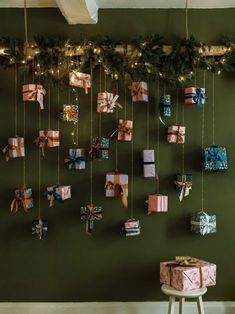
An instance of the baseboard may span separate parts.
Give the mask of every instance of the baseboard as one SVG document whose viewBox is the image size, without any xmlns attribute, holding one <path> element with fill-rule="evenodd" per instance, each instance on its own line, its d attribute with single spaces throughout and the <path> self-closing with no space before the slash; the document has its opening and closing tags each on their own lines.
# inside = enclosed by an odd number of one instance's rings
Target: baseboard
<svg viewBox="0 0 235 314">
<path fill-rule="evenodd" d="M 70 314 L 117 314 L 162 314 L 167 313 L 168 302 L 92 302 L 90 303 L 0 303 L 0 314 Z M 235 302 L 204 302 L 205 314 L 235 314 Z M 186 302 L 185 309 L 185 314 L 197 314 L 196 302 Z M 178 304 L 175 313 L 178 313 Z"/>
</svg>

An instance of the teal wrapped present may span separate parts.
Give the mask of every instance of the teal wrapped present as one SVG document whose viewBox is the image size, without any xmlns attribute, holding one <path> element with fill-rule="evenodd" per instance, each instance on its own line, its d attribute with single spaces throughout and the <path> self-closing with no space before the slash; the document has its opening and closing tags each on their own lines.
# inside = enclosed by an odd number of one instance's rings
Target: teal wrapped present
<svg viewBox="0 0 235 314">
<path fill-rule="evenodd" d="M 210 215 L 203 211 L 201 211 L 197 213 L 191 215 L 191 232 L 197 234 L 204 235 L 209 234 L 216 233 L 216 215 Z"/>
<path fill-rule="evenodd" d="M 85 221 L 86 223 L 86 233 L 87 235 L 91 235 L 93 231 L 94 227 L 94 221 L 97 220 L 101 220 L 102 218 L 102 207 L 100 206 L 94 206 L 91 204 L 86 205 L 88 206 L 82 206 L 80 211 L 81 217 L 81 221 Z"/>
<path fill-rule="evenodd" d="M 171 95 L 167 94 L 165 94 L 160 97 L 160 113 L 162 117 L 171 117 Z"/>
<path fill-rule="evenodd" d="M 11 203 L 10 209 L 11 207 L 11 212 L 18 212 L 19 209 L 22 209 L 27 213 L 29 209 L 33 207 L 34 205 L 33 203 L 32 188 L 24 187 L 24 186 L 20 188 L 15 190 L 15 196 Z"/>
<path fill-rule="evenodd" d="M 85 149 L 81 148 L 73 148 L 69 149 L 69 156 L 64 159 L 64 162 L 68 164 L 70 170 L 71 169 L 80 170 L 85 169 L 86 165 L 86 162 Z"/>
<path fill-rule="evenodd" d="M 204 149 L 204 154 L 203 169 L 207 171 L 217 171 L 226 170 L 228 169 L 227 152 L 225 147 L 217 146 L 213 145 Z"/>
<path fill-rule="evenodd" d="M 92 158 L 104 159 L 108 159 L 109 157 L 109 139 L 107 138 L 102 137 L 98 138 L 98 137 L 93 140 L 92 148 L 91 146 L 90 152 L 89 152 Z"/>
<path fill-rule="evenodd" d="M 61 117 L 63 121 L 72 122 L 75 124 L 78 123 L 79 118 L 79 114 L 78 105 L 69 105 L 63 104 L 63 111 L 61 115 Z"/>
<path fill-rule="evenodd" d="M 192 188 L 192 174 L 177 174 L 174 182 L 176 186 L 177 190 L 178 190 L 180 191 L 179 198 L 181 202 L 184 196 L 185 197 L 189 195 L 190 191 Z"/>
</svg>

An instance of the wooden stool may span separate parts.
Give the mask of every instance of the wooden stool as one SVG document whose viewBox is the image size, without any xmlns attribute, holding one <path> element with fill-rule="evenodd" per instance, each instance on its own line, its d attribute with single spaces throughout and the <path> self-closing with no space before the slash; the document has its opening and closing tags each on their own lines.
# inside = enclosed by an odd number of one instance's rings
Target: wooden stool
<svg viewBox="0 0 235 314">
<path fill-rule="evenodd" d="M 202 296 L 207 292 L 207 288 L 197 289 L 199 290 L 185 291 L 179 291 L 165 284 L 161 287 L 162 292 L 168 296 L 169 296 L 169 303 L 168 314 L 174 314 L 174 310 L 175 300 L 176 298 L 179 299 L 179 312 L 180 314 L 184 314 L 184 307 L 185 299 L 189 299 L 196 298 L 197 300 L 198 313 L 201 314 L 205 314 L 203 305 Z"/>
</svg>

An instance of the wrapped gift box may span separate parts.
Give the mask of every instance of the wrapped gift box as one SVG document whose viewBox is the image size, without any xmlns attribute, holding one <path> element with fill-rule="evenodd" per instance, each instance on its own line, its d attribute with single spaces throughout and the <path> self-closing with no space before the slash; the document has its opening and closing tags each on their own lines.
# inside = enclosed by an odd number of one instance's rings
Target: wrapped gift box
<svg viewBox="0 0 235 314">
<path fill-rule="evenodd" d="M 173 125 L 168 128 L 168 134 L 167 141 L 170 143 L 181 144 L 185 143 L 185 132 L 186 128 L 185 126 L 181 126 Z"/>
<path fill-rule="evenodd" d="M 155 154 L 154 150 L 150 149 L 146 150 L 143 150 L 143 171 L 144 177 L 156 177 L 155 164 Z"/>
<path fill-rule="evenodd" d="M 47 197 L 50 202 L 50 207 L 52 206 L 54 201 L 56 200 L 58 201 L 62 201 L 71 198 L 71 186 L 69 185 L 64 186 L 58 185 L 60 186 L 55 186 L 47 187 Z"/>
<path fill-rule="evenodd" d="M 11 158 L 23 157 L 25 156 L 25 152 L 24 139 L 23 137 L 16 137 L 12 138 L 8 138 L 8 144 L 3 150 L 4 155 L 5 153 L 5 157 L 7 161 Z"/>
<path fill-rule="evenodd" d="M 120 119 L 119 122 L 118 128 L 112 135 L 118 131 L 117 140 L 124 141 L 130 141 L 132 140 L 133 126 L 133 121 L 131 120 L 126 120 Z"/>
<path fill-rule="evenodd" d="M 162 117 L 171 117 L 171 95 L 167 94 L 160 96 L 160 113 Z"/>
<path fill-rule="evenodd" d="M 113 112 L 116 107 L 121 108 L 123 107 L 117 102 L 117 100 L 119 97 L 119 95 L 114 95 L 113 93 L 105 92 L 99 92 L 97 98 L 97 112 L 102 113 L 100 112 L 109 113 L 113 113 Z"/>
<path fill-rule="evenodd" d="M 79 105 L 69 105 L 63 104 L 62 120 L 68 122 L 73 122 L 74 124 L 78 123 L 79 119 L 78 113 L 79 115 L 78 106 Z"/>
<path fill-rule="evenodd" d="M 93 140 L 93 144 L 90 150 L 90 156 L 91 154 L 92 158 L 103 159 L 108 159 L 109 157 L 109 139 L 107 138 L 102 137 L 98 138 L 98 137 Z"/>
<path fill-rule="evenodd" d="M 176 186 L 177 190 L 181 191 L 179 196 L 181 202 L 183 198 L 184 197 L 188 196 L 190 191 L 192 188 L 192 174 L 177 174 L 174 182 Z"/>
<path fill-rule="evenodd" d="M 216 285 L 216 264 L 201 260 L 192 258 L 188 259 L 185 263 L 179 262 L 175 260 L 171 261 L 163 262 L 160 263 L 160 282 L 168 285 L 179 291 L 187 291 L 199 289 L 205 287 L 212 286 Z"/>
<path fill-rule="evenodd" d="M 214 145 L 204 149 L 204 159 L 203 166 L 204 170 L 209 171 L 216 171 L 227 170 L 228 168 L 227 152 L 225 147 L 218 146 L 214 146 Z"/>
<path fill-rule="evenodd" d="M 132 236 L 136 236 L 140 234 L 140 227 L 141 229 L 140 225 L 139 220 L 137 220 L 133 218 L 128 220 L 124 223 L 125 233 L 127 237 Z"/>
<path fill-rule="evenodd" d="M 94 227 L 94 221 L 97 220 L 97 221 L 102 219 L 102 207 L 100 206 L 94 206 L 91 204 L 86 205 L 88 206 L 82 206 L 80 211 L 81 217 L 81 221 L 85 221 L 86 223 L 86 233 L 89 235 L 91 235 L 93 231 Z"/>
<path fill-rule="evenodd" d="M 39 132 L 39 136 L 34 140 L 34 144 L 35 143 L 40 147 L 42 151 L 42 155 L 44 156 L 44 148 L 47 147 L 56 147 L 60 146 L 60 131 L 50 130 L 40 130 Z"/>
<path fill-rule="evenodd" d="M 69 149 L 69 156 L 64 159 L 65 163 L 66 163 L 69 165 L 69 169 L 71 169 L 80 170 L 85 169 L 86 165 L 85 149 L 83 148 L 73 148 Z"/>
<path fill-rule="evenodd" d="M 46 92 L 42 85 L 38 84 L 26 84 L 28 85 L 23 85 L 23 101 L 32 102 L 36 102 L 36 101 L 40 104 L 40 108 L 43 109 L 44 109 L 44 103 L 43 105 L 44 96 L 46 93 Z"/>
<path fill-rule="evenodd" d="M 122 202 L 124 207 L 127 207 L 128 187 L 128 175 L 114 172 L 110 173 L 107 173 L 106 175 L 105 194 L 106 197 L 117 197 L 121 196 L 122 198 Z"/>
<path fill-rule="evenodd" d="M 207 97 L 205 93 L 205 88 L 189 87 L 187 88 L 185 88 L 185 93 L 184 97 L 185 101 L 185 104 L 192 104 L 197 103 L 198 107 L 202 108 L 203 105 L 208 98 Z"/>
<path fill-rule="evenodd" d="M 203 211 L 201 211 L 197 213 L 191 215 L 191 232 L 194 233 L 198 234 L 203 235 L 209 234 L 216 233 L 216 215 L 213 215 L 215 214 L 210 215 Z"/>
<path fill-rule="evenodd" d="M 168 196 L 164 195 L 156 194 L 152 195 L 149 195 L 148 198 L 148 202 L 147 200 L 148 206 L 148 213 L 157 212 L 167 212 L 168 210 Z"/>
<path fill-rule="evenodd" d="M 69 73 L 69 82 L 71 86 L 83 88 L 84 89 L 86 94 L 88 94 L 88 89 L 91 88 L 91 75 L 89 74 L 83 73 L 76 70 L 75 70 Z"/>
<path fill-rule="evenodd" d="M 29 212 L 27 211 L 34 206 L 33 201 L 32 193 L 32 189 L 31 188 L 23 187 L 15 190 L 15 197 L 11 203 L 11 212 L 13 211 L 17 212 L 19 209 L 23 209 L 25 212 Z"/>
<path fill-rule="evenodd" d="M 130 91 L 131 89 L 132 101 L 135 102 L 140 102 L 138 101 L 148 102 L 148 95 L 149 91 L 148 90 L 148 86 L 146 82 L 142 81 L 132 82 L 132 86 L 129 86 Z"/>
<path fill-rule="evenodd" d="M 32 234 L 37 236 L 40 240 L 45 237 L 46 237 L 48 229 L 48 222 L 47 220 L 37 219 L 32 221 Z"/>
</svg>

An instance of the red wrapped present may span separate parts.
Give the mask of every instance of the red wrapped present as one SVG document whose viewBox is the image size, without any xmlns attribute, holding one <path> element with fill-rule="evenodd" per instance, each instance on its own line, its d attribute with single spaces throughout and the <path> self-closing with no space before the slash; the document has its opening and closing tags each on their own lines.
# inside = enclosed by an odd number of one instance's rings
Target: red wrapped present
<svg viewBox="0 0 235 314">
<path fill-rule="evenodd" d="M 40 104 L 40 108 L 44 110 L 44 106 L 43 102 L 44 96 L 46 93 L 46 92 L 42 85 L 38 84 L 26 84 L 28 85 L 23 85 L 23 101 L 36 102 L 36 101 Z"/>
<path fill-rule="evenodd" d="M 112 133 L 111 138 L 115 133 L 119 133 L 117 135 L 117 140 L 122 141 L 130 141 L 132 140 L 133 126 L 133 121 L 131 120 L 127 120 L 119 119 L 118 129 L 117 129 Z"/>
<path fill-rule="evenodd" d="M 147 200 L 148 206 L 148 212 L 149 214 L 153 212 L 167 212 L 168 210 L 168 196 L 164 195 L 156 194 L 154 195 L 149 195 L 148 198 L 148 202 Z"/>
</svg>

